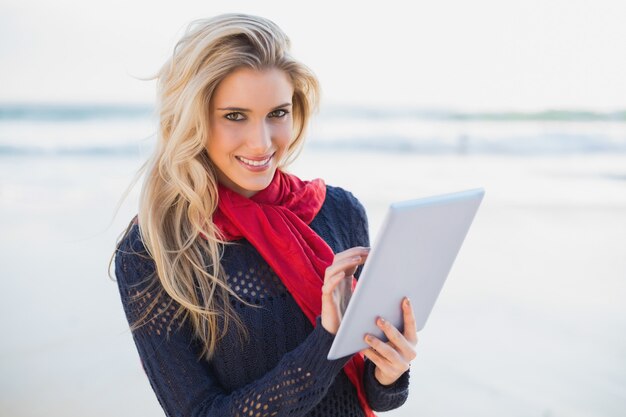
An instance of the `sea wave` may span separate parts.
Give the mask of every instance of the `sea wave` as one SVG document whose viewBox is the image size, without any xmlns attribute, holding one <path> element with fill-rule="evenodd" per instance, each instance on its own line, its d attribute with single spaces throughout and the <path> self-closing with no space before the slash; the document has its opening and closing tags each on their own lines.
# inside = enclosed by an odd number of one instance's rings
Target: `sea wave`
<svg viewBox="0 0 626 417">
<path fill-rule="evenodd" d="M 516 138 L 517 140 L 504 140 L 494 141 L 471 137 L 459 138 L 457 142 L 444 141 L 435 139 L 425 140 L 417 140 L 413 138 L 391 137 L 382 137 L 378 138 L 329 140 L 309 140 L 304 146 L 309 149 L 323 151 L 342 151 L 433 154 L 457 154 L 461 155 L 480 154 L 509 155 L 554 155 L 600 153 L 626 153 L 626 142 L 620 143 L 599 140 L 591 137 Z M 105 156 L 109 157 L 122 156 L 139 156 L 148 154 L 153 149 L 151 145 L 140 147 L 136 141 L 128 144 L 77 146 L 47 146 L 49 147 L 0 145 L 0 156 Z"/>
<path fill-rule="evenodd" d="M 21 147 L 4 145 L 0 145 L 0 156 L 104 156 L 108 157 L 115 156 L 137 156 L 142 154 L 136 145 L 118 146 L 111 147 L 99 146 L 69 147 L 50 147 L 46 148 L 40 147 Z"/>
<path fill-rule="evenodd" d="M 0 104 L 0 121 L 11 121 L 20 120 L 57 122 L 103 119 L 130 119 L 150 117 L 154 114 L 154 109 L 150 106 L 141 104 L 137 105 L 127 105 L 77 104 L 72 105 L 64 104 Z"/>
<path fill-rule="evenodd" d="M 626 112 L 605 113 L 548 111 L 534 114 L 518 113 L 483 114 L 457 113 L 450 111 L 422 111 L 422 113 L 398 112 L 389 113 L 352 107 L 332 107 L 313 118 L 307 134 L 306 146 L 312 149 L 396 153 L 451 154 L 509 154 L 530 155 L 586 153 L 626 153 Z M 155 142 L 157 121 L 152 107 L 139 105 L 113 106 L 92 105 L 84 106 L 0 106 L 0 155 L 49 155 L 120 156 L 147 155 Z"/>
<path fill-rule="evenodd" d="M 575 122 L 609 121 L 626 123 L 626 110 L 600 111 L 585 109 L 574 110 L 568 109 L 548 109 L 537 111 L 462 111 L 451 109 L 436 109 L 403 107 L 395 108 L 388 106 L 372 107 L 349 105 L 327 104 L 320 110 L 320 117 L 327 119 L 341 118 L 380 119 L 404 119 L 442 121 L 489 121 L 493 122 L 532 121 L 552 121 Z M 19 103 L 0 103 L 0 120 L 64 121 L 79 120 L 108 119 L 129 119 L 151 117 L 155 115 L 155 107 L 148 104 L 65 104 L 51 103 L 47 104 Z"/>
</svg>

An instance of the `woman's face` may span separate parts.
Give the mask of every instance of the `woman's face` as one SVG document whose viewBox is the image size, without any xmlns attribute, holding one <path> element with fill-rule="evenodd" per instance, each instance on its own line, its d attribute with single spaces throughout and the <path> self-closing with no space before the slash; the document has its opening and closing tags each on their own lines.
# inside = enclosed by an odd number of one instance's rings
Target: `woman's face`
<svg viewBox="0 0 626 417">
<path fill-rule="evenodd" d="M 269 185 L 274 176 L 278 163 L 282 158 L 292 138 L 293 133 L 292 106 L 293 87 L 288 76 L 284 71 L 277 69 L 259 71 L 247 68 L 240 68 L 231 73 L 219 83 L 212 97 L 209 107 L 210 114 L 207 153 L 217 169 L 219 183 L 248 198 Z"/>
</svg>

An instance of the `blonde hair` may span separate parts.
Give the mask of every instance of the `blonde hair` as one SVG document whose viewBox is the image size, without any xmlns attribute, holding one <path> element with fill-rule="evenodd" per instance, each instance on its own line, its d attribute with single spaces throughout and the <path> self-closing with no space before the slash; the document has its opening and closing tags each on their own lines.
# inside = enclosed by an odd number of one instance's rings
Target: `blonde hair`
<svg viewBox="0 0 626 417">
<path fill-rule="evenodd" d="M 159 285 L 157 291 L 165 291 L 178 305 L 174 318 L 190 319 L 196 336 L 203 342 L 202 356 L 210 359 L 214 354 L 217 342 L 226 332 L 230 319 L 247 335 L 246 329 L 228 301 L 229 294 L 246 304 L 227 284 L 220 262 L 226 242 L 212 221 L 212 216 L 218 205 L 217 176 L 206 150 L 209 137 L 209 102 L 220 81 L 236 69 L 246 67 L 261 71 L 272 68 L 283 70 L 293 84 L 293 137 L 283 159 L 278 166 L 281 170 L 295 160 L 301 151 L 307 125 L 313 112 L 318 112 L 320 89 L 318 81 L 313 72 L 290 55 L 290 40 L 276 24 L 265 18 L 245 14 L 229 13 L 191 22 L 182 38 L 176 45 L 172 55 L 152 79 L 157 78 L 157 107 L 159 122 L 155 151 L 138 171 L 125 196 L 143 172 L 147 171 L 140 195 L 138 217 L 141 238 L 149 255 L 154 261 Z M 130 325 L 134 331 L 156 309 L 161 312 L 170 308 L 158 308 L 159 296 L 153 296 L 147 287 L 137 298 L 144 297 L 147 291 L 152 301 L 140 319 Z M 117 247 L 134 225 L 132 220 L 117 242 Z M 223 328 L 219 330 L 218 317 L 224 318 Z M 110 266 L 117 249 L 110 260 Z"/>
</svg>

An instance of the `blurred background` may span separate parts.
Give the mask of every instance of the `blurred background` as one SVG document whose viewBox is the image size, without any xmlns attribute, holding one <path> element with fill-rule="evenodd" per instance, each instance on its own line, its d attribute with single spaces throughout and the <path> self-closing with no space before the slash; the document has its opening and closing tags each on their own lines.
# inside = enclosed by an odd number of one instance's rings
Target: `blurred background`
<svg viewBox="0 0 626 417">
<path fill-rule="evenodd" d="M 623 416 L 626 412 L 626 122 L 626 4 L 620 0 L 578 1 L 497 0 L 417 2 L 319 2 L 304 4 L 282 1 L 192 2 L 3 0 L 0 7 L 0 264 L 2 303 L 0 349 L 0 415 L 13 417 L 56 416 L 164 416 L 141 367 L 115 284 L 106 271 L 118 237 L 136 211 L 140 182 L 123 202 L 119 200 L 155 142 L 154 82 L 138 80 L 156 73 L 191 20 L 227 12 L 248 12 L 272 19 L 292 38 L 293 54 L 318 74 L 322 87 L 321 111 L 312 122 L 304 152 L 289 170 L 304 179 L 320 178 L 349 190 L 367 207 L 373 242 L 388 204 L 396 201 L 484 186 L 486 195 L 420 339 L 417 357 L 412 367 L 410 398 L 403 407 L 381 416 Z"/>
</svg>

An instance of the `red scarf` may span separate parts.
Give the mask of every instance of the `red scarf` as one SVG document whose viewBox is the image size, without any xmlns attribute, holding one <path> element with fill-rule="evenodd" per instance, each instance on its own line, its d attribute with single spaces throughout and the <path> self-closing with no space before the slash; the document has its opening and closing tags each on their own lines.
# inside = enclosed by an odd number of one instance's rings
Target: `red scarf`
<svg viewBox="0 0 626 417">
<path fill-rule="evenodd" d="M 328 244 L 308 226 L 321 208 L 326 196 L 326 187 L 322 178 L 304 182 L 294 175 L 277 170 L 272 181 L 266 188 L 247 198 L 218 183 L 219 196 L 218 207 L 213 216 L 213 221 L 225 236 L 226 240 L 234 240 L 244 237 L 253 245 L 272 268 L 310 321 L 315 327 L 316 317 L 321 314 L 322 287 L 326 268 L 332 264 L 334 253 Z M 376 417 L 366 399 L 363 385 L 364 359 L 362 354 L 356 353 L 344 367 L 344 371 L 357 390 L 359 401 L 367 417 Z M 357 281 L 353 278 L 353 288 Z"/>
</svg>

